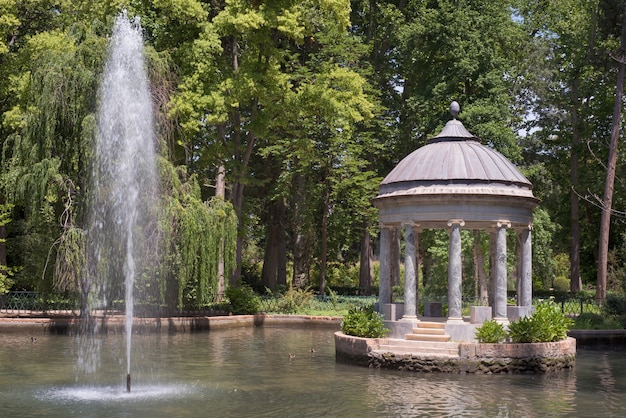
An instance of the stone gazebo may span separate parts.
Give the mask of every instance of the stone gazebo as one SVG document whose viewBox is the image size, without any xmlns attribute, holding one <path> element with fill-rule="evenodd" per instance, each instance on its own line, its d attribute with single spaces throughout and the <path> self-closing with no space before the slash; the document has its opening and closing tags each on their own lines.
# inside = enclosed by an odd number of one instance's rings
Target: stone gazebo
<svg viewBox="0 0 626 418">
<path fill-rule="evenodd" d="M 468 132 L 460 121 L 456 120 L 459 110 L 458 104 L 454 101 L 450 107 L 453 118 L 438 135 L 403 159 L 383 180 L 373 204 L 379 209 L 380 229 L 380 278 L 378 311 L 384 314 L 386 321 L 396 322 L 401 330 L 420 322 L 417 316 L 416 254 L 419 232 L 424 229 L 445 229 L 449 231 L 448 302 L 447 332 L 464 323 L 461 311 L 462 300 L 461 228 L 491 232 L 492 254 L 495 246 L 494 264 L 489 288 L 492 318 L 503 323 L 529 313 L 532 306 L 532 262 L 531 245 L 532 211 L 538 203 L 532 192 L 532 185 L 507 158 L 493 149 L 480 143 L 478 138 Z M 507 307 L 507 231 L 510 227 L 518 233 L 519 294 L 516 307 Z M 400 254 L 400 228 L 404 229 L 405 251 L 404 309 L 392 303 L 391 283 L 393 275 L 399 274 Z M 394 324 L 387 323 L 395 334 Z"/>
</svg>

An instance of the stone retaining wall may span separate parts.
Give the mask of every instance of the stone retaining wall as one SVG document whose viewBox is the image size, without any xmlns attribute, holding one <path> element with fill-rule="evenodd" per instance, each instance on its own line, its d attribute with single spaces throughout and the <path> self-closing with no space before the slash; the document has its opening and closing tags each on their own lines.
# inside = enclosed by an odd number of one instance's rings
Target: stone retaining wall
<svg viewBox="0 0 626 418">
<path fill-rule="evenodd" d="M 487 374 L 504 373 L 545 373 L 573 367 L 575 363 L 576 349 L 576 340 L 572 338 L 557 342 L 549 343 L 516 344 L 508 343 L 496 344 L 460 343 L 458 357 L 436 355 L 396 353 L 390 351 L 386 352 L 377 351 L 379 346 L 386 344 L 386 339 L 372 339 L 349 336 L 337 331 L 335 338 L 336 359 L 340 361 L 375 368 L 385 368 L 410 371 L 427 372 Z"/>
<path fill-rule="evenodd" d="M 335 330 L 340 329 L 341 317 L 308 316 L 302 315 L 270 315 L 260 314 L 256 315 L 238 315 L 215 317 L 180 317 L 158 318 L 133 318 L 133 333 L 167 333 L 196 332 L 241 327 L 270 326 L 326 326 Z M 77 331 L 81 320 L 77 318 L 0 318 L 0 333 L 16 332 L 70 334 Z M 125 333 L 125 316 L 118 315 L 96 318 L 99 322 L 99 328 L 102 333 Z"/>
<path fill-rule="evenodd" d="M 461 343 L 459 352 L 460 356 L 460 371 L 468 373 L 545 373 L 563 369 L 571 368 L 575 365 L 576 349 L 576 342 L 574 338 L 569 337 L 564 340 L 556 342 L 540 343 L 507 343 L 497 344 Z"/>
</svg>

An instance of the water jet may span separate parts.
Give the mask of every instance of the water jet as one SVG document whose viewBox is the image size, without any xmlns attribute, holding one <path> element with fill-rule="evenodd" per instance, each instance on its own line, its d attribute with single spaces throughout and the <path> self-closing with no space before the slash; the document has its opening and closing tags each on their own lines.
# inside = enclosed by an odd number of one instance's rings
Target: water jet
<svg viewBox="0 0 626 418">
<path fill-rule="evenodd" d="M 124 300 L 127 392 L 130 392 L 132 326 L 133 322 L 136 279 L 150 276 L 149 268 L 157 264 L 155 244 L 156 217 L 157 176 L 153 107 L 144 59 L 142 30 L 138 18 L 130 19 L 124 11 L 116 18 L 98 96 L 97 130 L 92 152 L 92 168 L 88 191 L 87 237 L 87 271 L 83 285 L 83 324 L 78 369 L 84 374 L 96 374 L 100 361 L 100 343 L 92 337 L 99 332 L 100 322 L 96 318 L 111 307 L 112 301 Z"/>
</svg>

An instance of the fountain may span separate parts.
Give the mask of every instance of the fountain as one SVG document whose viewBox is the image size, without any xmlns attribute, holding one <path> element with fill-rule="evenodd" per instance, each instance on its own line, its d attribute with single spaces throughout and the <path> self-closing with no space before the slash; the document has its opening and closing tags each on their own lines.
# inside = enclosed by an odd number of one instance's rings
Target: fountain
<svg viewBox="0 0 626 418">
<path fill-rule="evenodd" d="M 96 373 L 99 363 L 99 343 L 91 337 L 98 332 L 97 310 L 111 306 L 111 301 L 124 299 L 125 303 L 126 384 L 127 392 L 131 391 L 131 345 L 135 281 L 157 262 L 150 256 L 157 253 L 150 245 L 156 245 L 151 237 L 156 226 L 155 201 L 157 194 L 155 136 L 152 102 L 144 62 L 142 31 L 138 19 L 130 20 L 124 12 L 116 18 L 110 48 L 99 93 L 99 109 L 97 119 L 97 132 L 93 153 L 93 163 L 90 187 L 87 238 L 87 273 L 83 287 L 84 304 L 83 313 L 85 326 L 81 333 L 81 351 L 77 368 L 84 374 Z"/>
</svg>

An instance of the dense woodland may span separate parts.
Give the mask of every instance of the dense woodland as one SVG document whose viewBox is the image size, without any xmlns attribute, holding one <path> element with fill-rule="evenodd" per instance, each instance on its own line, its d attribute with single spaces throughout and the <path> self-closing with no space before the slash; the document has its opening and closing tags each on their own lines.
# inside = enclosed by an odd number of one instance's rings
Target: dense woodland
<svg viewBox="0 0 626 418">
<path fill-rule="evenodd" d="M 147 63 L 156 113 L 161 177 L 160 264 L 139 286 L 150 288 L 157 303 L 200 306 L 221 297 L 223 287 L 247 282 L 257 288 L 308 287 L 319 289 L 346 287 L 375 292 L 378 225 L 376 209 L 370 204 L 380 181 L 399 160 L 437 134 L 449 118 L 448 107 L 452 99 L 462 104 L 460 118 L 467 129 L 514 162 L 534 185 L 534 194 L 543 201 L 535 213 L 533 236 L 534 289 L 593 290 L 598 298 L 626 290 L 626 196 L 624 158 L 617 152 L 622 132 L 626 19 L 624 0 L 302 0 L 0 0 L 0 208 L 0 292 L 19 289 L 73 293 L 79 291 L 85 268 L 84 220 L 98 89 L 114 19 L 122 9 L 139 18 L 144 32 Z M 447 242 L 446 231 L 423 231 L 420 246 L 420 283 L 426 293 L 445 295 Z M 488 235 L 464 230 L 464 292 L 474 296 L 479 276 L 488 270 Z"/>
</svg>

